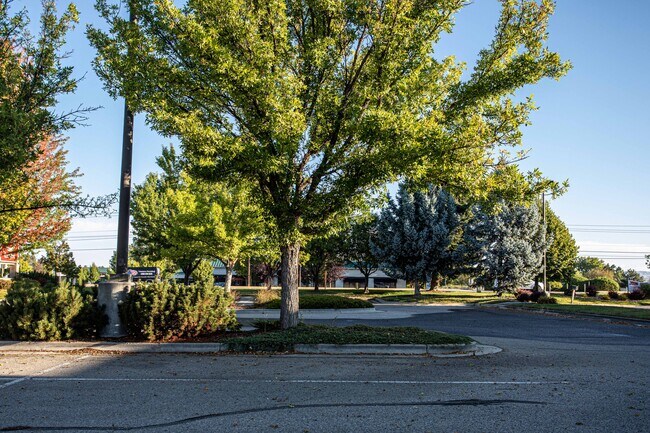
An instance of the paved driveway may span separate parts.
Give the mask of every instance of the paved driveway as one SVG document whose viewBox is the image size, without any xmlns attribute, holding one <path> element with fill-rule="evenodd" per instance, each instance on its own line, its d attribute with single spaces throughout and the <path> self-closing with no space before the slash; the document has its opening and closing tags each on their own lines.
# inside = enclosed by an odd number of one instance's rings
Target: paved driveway
<svg viewBox="0 0 650 433">
<path fill-rule="evenodd" d="M 650 424 L 647 402 L 650 367 L 650 329 L 643 327 L 494 310 L 452 308 L 445 312 L 428 313 L 419 307 L 379 306 L 394 312 L 408 307 L 419 313 L 396 319 L 328 319 L 328 324 L 369 323 L 376 325 L 412 325 L 475 336 L 479 341 L 504 347 L 503 353 L 476 358 L 444 359 L 395 356 L 248 356 L 167 355 L 157 354 L 16 354 L 0 356 L 0 428 L 30 427 L 35 431 L 130 431 L 199 432 L 211 431 L 238 432 L 524 432 L 647 432 Z"/>
</svg>

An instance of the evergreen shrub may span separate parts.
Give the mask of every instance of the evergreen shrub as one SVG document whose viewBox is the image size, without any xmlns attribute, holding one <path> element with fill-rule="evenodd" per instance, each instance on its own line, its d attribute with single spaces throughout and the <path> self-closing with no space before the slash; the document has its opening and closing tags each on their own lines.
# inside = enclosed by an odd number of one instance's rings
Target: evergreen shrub
<svg viewBox="0 0 650 433">
<path fill-rule="evenodd" d="M 56 286 L 42 285 L 37 281 L 22 278 L 15 281 L 7 293 L 5 300 L 0 303 L 0 337 L 18 340 L 56 340 L 93 337 L 106 323 L 106 317 L 98 307 L 96 297 L 88 293 L 83 293 L 66 282 Z"/>
<path fill-rule="evenodd" d="M 120 314 L 128 334 L 133 337 L 146 339 L 151 341 L 178 338 L 196 337 L 224 330 L 235 329 L 239 327 L 234 311 L 231 307 L 233 303 L 233 298 L 224 293 L 223 288 L 206 283 L 195 283 L 187 286 L 167 281 L 139 283 L 128 294 L 125 301 L 120 307 Z"/>
<path fill-rule="evenodd" d="M 36 281 L 42 286 L 57 286 L 58 282 L 56 277 L 48 273 L 33 271 L 29 271 L 31 272 L 19 273 L 17 276 L 16 280 L 26 279 Z"/>
<path fill-rule="evenodd" d="M 643 291 L 639 290 L 636 290 L 631 292 L 627 295 L 629 300 L 642 300 L 645 298 L 645 294 Z"/>
<path fill-rule="evenodd" d="M 598 291 L 608 291 L 613 290 L 611 291 L 618 290 L 620 288 L 618 283 L 612 279 L 607 277 L 596 277 L 590 281 L 590 286 L 592 286 Z"/>
<path fill-rule="evenodd" d="M 517 301 L 522 302 L 537 302 L 540 298 L 543 293 L 539 291 L 535 291 L 524 289 L 517 289 L 515 294 Z"/>
</svg>

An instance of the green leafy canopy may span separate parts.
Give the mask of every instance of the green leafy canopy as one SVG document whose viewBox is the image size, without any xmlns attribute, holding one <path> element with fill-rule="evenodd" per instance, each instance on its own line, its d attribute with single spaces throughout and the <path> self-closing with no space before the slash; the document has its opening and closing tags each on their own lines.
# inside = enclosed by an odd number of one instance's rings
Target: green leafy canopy
<svg viewBox="0 0 650 433">
<path fill-rule="evenodd" d="M 570 66 L 545 46 L 548 20 L 554 8 L 553 1 L 504 0 L 492 43 L 482 51 L 468 79 L 462 80 L 465 64 L 436 55 L 436 45 L 442 34 L 452 32 L 455 14 L 470 2 L 463 0 L 270 0 L 266 1 L 222 0 L 188 0 L 180 8 L 171 0 L 130 0 L 129 5 L 137 19 L 133 24 L 118 16 L 118 7 L 105 0 L 98 0 L 97 7 L 110 26 L 108 33 L 91 26 L 87 33 L 98 54 L 93 66 L 113 97 L 124 96 L 133 109 L 146 113 L 150 125 L 165 135 L 180 137 L 193 171 L 208 179 L 247 179 L 255 185 L 259 197 L 272 216 L 285 242 L 296 242 L 303 236 L 328 230 L 338 217 L 347 215 L 368 192 L 403 175 L 480 195 L 496 165 L 508 163 L 501 151 L 521 144 L 520 126 L 527 124 L 533 100 L 517 101 L 514 92 L 545 77 L 558 79 Z"/>
</svg>

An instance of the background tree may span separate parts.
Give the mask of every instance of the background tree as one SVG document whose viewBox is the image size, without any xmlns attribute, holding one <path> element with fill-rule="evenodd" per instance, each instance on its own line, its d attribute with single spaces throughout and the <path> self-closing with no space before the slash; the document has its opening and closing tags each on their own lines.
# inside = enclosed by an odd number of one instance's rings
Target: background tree
<svg viewBox="0 0 650 433">
<path fill-rule="evenodd" d="M 641 282 L 645 282 L 645 278 L 637 271 L 633 269 L 628 269 L 628 270 L 624 272 L 624 281 L 627 286 L 627 281 L 630 280 Z"/>
<path fill-rule="evenodd" d="M 62 149 L 63 139 L 49 138 L 42 141 L 37 148 L 38 153 L 37 158 L 20 168 L 22 180 L 19 184 L 0 192 L 0 208 L 23 208 L 27 210 L 0 213 L 0 222 L 3 228 L 0 238 L 0 244 L 11 251 L 20 251 L 39 248 L 51 241 L 59 239 L 70 229 L 70 214 L 65 208 L 55 207 L 43 207 L 38 204 L 54 202 L 70 202 L 76 199 L 80 190 L 73 184 L 73 179 L 78 176 L 77 171 L 66 172 L 66 151 Z"/>
<path fill-rule="evenodd" d="M 376 235 L 376 231 L 377 217 L 372 214 L 355 219 L 341 237 L 342 247 L 342 255 L 345 261 L 349 263 L 361 272 L 364 277 L 364 293 L 369 293 L 369 277 L 379 269 L 379 263 L 371 248 L 372 241 Z"/>
<path fill-rule="evenodd" d="M 78 268 L 77 279 L 77 283 L 80 287 L 84 287 L 87 282 L 88 284 L 89 280 L 89 268 L 86 266 L 82 266 Z"/>
<path fill-rule="evenodd" d="M 597 276 L 606 276 L 612 278 L 614 274 L 608 273 L 605 275 L 595 275 L 595 273 L 604 269 L 606 264 L 603 260 L 595 257 L 583 256 L 577 258 L 576 265 L 576 269 L 583 275 L 588 278 L 594 278 Z"/>
<path fill-rule="evenodd" d="M 477 284 L 487 288 L 493 288 L 500 293 L 506 291 L 510 292 L 533 279 L 539 272 L 542 262 L 546 231 L 538 209 L 534 204 L 528 207 L 520 205 L 510 205 L 503 203 L 499 212 L 495 214 L 484 213 L 478 206 L 473 209 L 473 218 L 464 229 L 462 245 L 459 249 L 459 254 L 465 255 L 465 260 L 473 264 Z"/>
<path fill-rule="evenodd" d="M 55 275 L 61 273 L 71 280 L 77 277 L 78 268 L 75 262 L 73 254 L 70 250 L 68 243 L 64 241 L 61 241 L 45 246 L 45 255 L 38 260 L 45 268 L 49 272 L 51 272 Z"/>
<path fill-rule="evenodd" d="M 423 241 L 427 243 L 426 267 L 431 276 L 431 290 L 439 287 L 443 277 L 448 277 L 453 275 L 455 271 L 455 263 L 453 253 L 455 247 L 459 241 L 460 231 L 460 218 L 454 197 L 442 188 L 430 186 L 427 192 L 421 198 L 423 205 L 419 207 L 419 218 L 425 228 L 422 235 Z"/>
<path fill-rule="evenodd" d="M 558 281 L 569 285 L 577 264 L 579 249 L 573 237 L 566 226 L 548 206 L 546 212 L 546 237 L 549 243 L 546 255 L 547 280 Z M 537 278 L 542 278 L 540 273 Z"/>
<path fill-rule="evenodd" d="M 226 271 L 224 290 L 230 293 L 233 271 L 236 265 L 241 259 L 255 254 L 263 225 L 262 211 L 252 200 L 249 192 L 244 184 L 237 186 L 231 186 L 215 183 L 205 184 L 187 180 L 187 188 L 178 191 L 177 199 L 181 201 L 187 210 L 183 213 L 188 217 L 182 223 L 187 231 L 186 237 L 194 239 L 195 243 L 200 244 L 202 253 L 208 257 L 216 257 L 224 264 Z"/>
<path fill-rule="evenodd" d="M 376 225 L 377 235 L 371 240 L 371 250 L 378 260 L 382 269 L 390 276 L 394 278 L 401 278 L 414 283 L 415 296 L 420 296 L 420 285 L 422 281 L 426 282 L 427 272 L 425 265 L 425 256 L 428 252 L 423 248 L 425 244 L 420 242 L 422 236 L 426 236 L 423 231 L 424 227 L 417 225 L 423 221 L 416 219 L 418 207 L 423 204 L 423 198 L 421 193 L 411 194 L 406 186 L 403 182 L 399 187 L 395 201 L 388 199 L 388 205 L 382 209 Z"/>
<path fill-rule="evenodd" d="M 476 192 L 494 165 L 493 155 L 501 148 L 520 145 L 520 126 L 527 123 L 532 101 L 515 102 L 514 92 L 545 77 L 560 78 L 569 67 L 545 47 L 548 20 L 555 7 L 550 0 L 504 1 L 492 44 L 481 52 L 468 80 L 462 81 L 464 65 L 450 57 L 438 60 L 435 49 L 442 33 L 452 31 L 454 15 L 468 3 L 464 0 L 437 2 L 406 2 L 399 0 L 315 0 L 307 6 L 300 0 L 271 0 L 264 2 L 233 0 L 195 0 L 179 8 L 170 0 L 133 0 L 128 3 L 138 22 L 130 23 L 118 15 L 118 7 L 99 0 L 98 9 L 109 25 L 109 34 L 91 26 L 87 35 L 98 52 L 94 67 L 112 97 L 123 96 L 134 110 L 145 112 L 151 125 L 163 134 L 179 136 L 194 171 L 209 180 L 250 181 L 256 185 L 257 196 L 277 227 L 282 256 L 282 291 L 281 324 L 284 329 L 298 325 L 298 273 L 300 249 L 307 237 L 326 233 L 337 219 L 350 214 L 369 191 L 403 175 L 417 176 L 439 184 L 460 184 Z"/>
<path fill-rule="evenodd" d="M 203 244 L 195 238 L 185 225 L 191 218 L 187 214 L 187 204 L 179 195 L 179 190 L 185 186 L 181 166 L 181 162 L 173 147 L 164 148 L 161 156 L 156 160 L 163 173 L 150 173 L 142 184 L 135 186 L 131 206 L 133 234 L 133 248 L 139 255 L 155 261 L 168 259 L 184 272 L 184 283 L 188 285 L 192 273 L 200 263 L 204 255 L 202 251 Z"/>
<path fill-rule="evenodd" d="M 340 236 L 333 235 L 325 236 L 312 238 L 305 246 L 305 251 L 308 257 L 303 267 L 304 272 L 308 275 L 314 286 L 314 290 L 319 290 L 321 284 L 326 285 L 332 278 L 342 273 L 337 269 L 342 261 L 341 254 L 342 240 Z"/>
<path fill-rule="evenodd" d="M 96 264 L 93 262 L 89 268 L 88 277 L 89 282 L 94 284 L 95 283 L 101 278 L 101 274 Z"/>
<path fill-rule="evenodd" d="M 36 37 L 29 32 L 29 20 L 25 9 L 11 14 L 11 0 L 1 0 L 0 5 L 0 224 L 3 228 L 0 238 L 0 245 L 10 245 L 13 249 L 26 247 L 42 239 L 43 243 L 59 237 L 68 228 L 67 212 L 80 216 L 109 213 L 109 209 L 116 199 L 116 195 L 80 198 L 78 189 L 71 183 L 77 172 L 65 173 L 65 153 L 61 151 L 63 133 L 74 126 L 82 124 L 89 109 L 81 107 L 67 112 L 55 111 L 59 96 L 74 93 L 78 80 L 72 77 L 73 68 L 64 64 L 68 54 L 64 49 L 66 35 L 77 21 L 77 10 L 71 3 L 58 18 L 54 0 L 43 0 L 40 26 Z"/>
<path fill-rule="evenodd" d="M 438 276 L 450 274 L 453 262 L 452 243 L 459 227 L 459 218 L 453 197 L 441 188 L 431 187 L 425 192 L 418 191 L 410 192 L 406 184 L 400 184 L 396 201 L 390 201 L 388 206 L 382 210 L 377 225 L 377 233 L 372 242 L 372 249 L 386 273 L 396 278 L 402 278 L 413 282 L 416 296 L 420 296 L 420 290 L 430 276 L 437 281 Z"/>
</svg>

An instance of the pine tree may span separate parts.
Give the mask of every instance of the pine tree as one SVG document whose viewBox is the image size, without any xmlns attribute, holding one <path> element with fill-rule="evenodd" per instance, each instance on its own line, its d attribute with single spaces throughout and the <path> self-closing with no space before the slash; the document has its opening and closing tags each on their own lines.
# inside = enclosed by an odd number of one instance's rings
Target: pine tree
<svg viewBox="0 0 650 433">
<path fill-rule="evenodd" d="M 459 225 L 459 220 L 454 199 L 447 192 L 437 187 L 430 187 L 427 192 L 409 192 L 406 184 L 400 184 L 396 201 L 390 200 L 388 206 L 383 209 L 377 224 L 377 235 L 372 245 L 372 251 L 378 258 L 382 268 L 389 275 L 395 278 L 402 278 L 413 282 L 416 296 L 420 295 L 421 284 L 426 284 L 427 278 L 432 275 L 438 276 L 450 272 L 453 257 L 451 245 Z"/>
<path fill-rule="evenodd" d="M 89 281 L 92 283 L 96 283 L 101 277 L 101 275 L 97 266 L 94 262 L 93 262 L 90 267 L 89 272 Z"/>
<path fill-rule="evenodd" d="M 533 279 L 541 268 L 545 239 L 545 230 L 538 208 L 534 205 L 529 207 L 502 203 L 498 212 L 494 214 L 486 213 L 476 206 L 472 211 L 474 216 L 464 229 L 462 247 L 458 249 L 466 264 L 473 269 L 478 284 L 488 288 L 494 287 L 497 292 L 511 291 Z"/>
<path fill-rule="evenodd" d="M 63 241 L 45 246 L 45 254 L 39 261 L 45 268 L 47 270 L 55 275 L 59 273 L 63 274 L 70 280 L 77 277 L 78 272 L 78 268 L 75 262 L 74 257 L 67 242 Z"/>
</svg>

